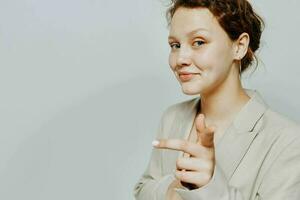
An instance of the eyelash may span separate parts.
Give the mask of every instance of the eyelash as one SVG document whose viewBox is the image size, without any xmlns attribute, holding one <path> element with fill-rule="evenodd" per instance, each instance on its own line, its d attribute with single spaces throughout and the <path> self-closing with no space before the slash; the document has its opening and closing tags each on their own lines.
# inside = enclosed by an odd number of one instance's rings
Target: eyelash
<svg viewBox="0 0 300 200">
<path fill-rule="evenodd" d="M 198 40 L 199 41 L 195 41 L 193 44 L 198 42 L 202 42 L 200 43 L 204 44 L 204 41 Z"/>
<path fill-rule="evenodd" d="M 178 49 L 179 47 L 180 49 L 180 45 L 177 43 L 170 43 L 170 46 L 172 50 L 175 45 L 179 45 Z M 204 44 L 204 41 L 198 40 L 196 41 L 194 41 L 193 44 L 200 42 L 201 42 L 201 44 Z M 200 46 L 202 45 L 198 45 Z"/>
<path fill-rule="evenodd" d="M 177 43 L 170 43 L 170 46 L 172 50 L 175 45 L 180 45 Z M 179 48 L 179 47 L 178 46 L 178 48 Z"/>
</svg>

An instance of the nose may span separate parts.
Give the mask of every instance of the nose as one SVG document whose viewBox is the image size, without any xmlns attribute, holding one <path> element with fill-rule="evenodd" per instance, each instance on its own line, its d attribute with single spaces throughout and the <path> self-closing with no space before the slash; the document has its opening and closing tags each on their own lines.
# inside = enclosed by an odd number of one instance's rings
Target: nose
<svg viewBox="0 0 300 200">
<path fill-rule="evenodd" d="M 191 54 L 190 56 L 191 52 L 189 50 L 185 49 L 182 48 L 178 53 L 177 59 L 176 61 L 177 67 L 179 67 L 188 66 L 192 64 L 191 58 Z"/>
</svg>

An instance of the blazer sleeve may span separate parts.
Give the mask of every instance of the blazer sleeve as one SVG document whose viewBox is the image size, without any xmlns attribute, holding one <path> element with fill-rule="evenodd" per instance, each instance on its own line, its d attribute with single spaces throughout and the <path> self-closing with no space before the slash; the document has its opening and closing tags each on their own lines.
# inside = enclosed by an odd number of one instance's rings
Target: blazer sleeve
<svg viewBox="0 0 300 200">
<path fill-rule="evenodd" d="M 133 192 L 136 200 L 166 200 L 166 195 L 168 188 L 171 183 L 175 178 L 174 174 L 163 175 L 162 170 L 162 159 L 161 150 L 153 148 L 151 154 L 150 160 L 148 164 L 146 169 L 135 185 Z M 156 138 L 161 138 L 164 132 L 164 121 L 168 108 L 163 114 L 159 123 Z"/>
<path fill-rule="evenodd" d="M 174 190 L 179 194 L 182 199 L 183 200 L 208 200 L 206 199 L 213 200 L 245 200 L 242 195 L 238 188 L 233 187 L 228 185 L 228 182 L 221 168 L 216 164 L 214 169 L 214 173 L 209 183 L 202 187 L 197 189 L 190 190 L 186 188 L 175 188 Z"/>
<path fill-rule="evenodd" d="M 300 137 L 297 138 L 292 140 L 292 142 L 287 145 L 281 152 L 268 171 L 265 175 L 263 180 L 258 191 L 258 194 L 262 200 L 280 200 L 284 199 L 291 200 L 300 200 Z"/>
</svg>

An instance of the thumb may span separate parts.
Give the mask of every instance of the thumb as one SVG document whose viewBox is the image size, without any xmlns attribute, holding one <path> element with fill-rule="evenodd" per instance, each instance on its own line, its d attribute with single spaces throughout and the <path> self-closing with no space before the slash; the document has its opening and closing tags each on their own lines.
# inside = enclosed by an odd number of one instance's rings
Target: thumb
<svg viewBox="0 0 300 200">
<path fill-rule="evenodd" d="M 211 128 L 206 128 L 204 132 L 203 133 L 199 133 L 200 137 L 200 139 L 202 146 L 209 148 L 215 147 L 214 146 L 214 132 L 215 128 L 213 127 L 209 127 Z"/>
<path fill-rule="evenodd" d="M 214 133 L 215 129 L 216 128 L 212 127 L 207 128 L 205 124 L 204 115 L 202 113 L 198 115 L 196 119 L 196 127 L 198 139 L 198 143 L 203 146 L 206 147 L 210 148 L 214 146 Z"/>
</svg>

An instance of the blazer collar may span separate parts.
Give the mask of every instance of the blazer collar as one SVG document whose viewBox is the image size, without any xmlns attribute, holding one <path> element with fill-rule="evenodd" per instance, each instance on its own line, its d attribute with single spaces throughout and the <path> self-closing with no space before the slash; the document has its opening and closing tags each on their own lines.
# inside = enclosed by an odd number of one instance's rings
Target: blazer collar
<svg viewBox="0 0 300 200">
<path fill-rule="evenodd" d="M 216 159 L 216 164 L 219 164 L 221 169 L 223 169 L 225 175 L 229 180 L 238 166 L 257 134 L 260 126 L 256 126 L 266 110 L 267 110 L 268 106 L 263 99 L 259 93 L 255 90 L 245 89 L 246 92 L 250 97 L 249 101 L 245 104 L 236 116 L 234 120 L 231 124 L 225 131 L 222 137 L 219 142 L 215 145 Z M 181 121 L 184 122 L 180 124 L 180 132 L 185 134 L 184 139 L 187 139 L 193 125 L 193 123 L 200 105 L 200 97 L 192 99 L 189 103 L 186 112 L 182 116 Z"/>
<path fill-rule="evenodd" d="M 250 100 L 243 107 L 240 111 L 235 118 L 233 122 L 233 126 L 236 128 L 238 132 L 252 132 L 256 124 L 260 118 L 264 113 L 268 107 L 268 106 L 261 96 L 259 92 L 255 90 L 245 89 L 246 93 L 250 96 Z"/>
<path fill-rule="evenodd" d="M 255 126 L 260 117 L 261 117 L 267 108 L 269 107 L 260 94 L 257 90 L 246 89 L 244 88 L 246 92 L 250 97 L 249 101 L 243 106 L 241 110 L 240 110 L 232 123 L 232 124 L 236 129 L 239 132 L 251 132 Z M 192 113 L 191 117 L 195 118 L 197 113 L 200 108 L 200 105 L 201 97 L 198 97 L 193 99 L 192 106 L 192 110 L 188 113 L 190 114 Z"/>
</svg>

